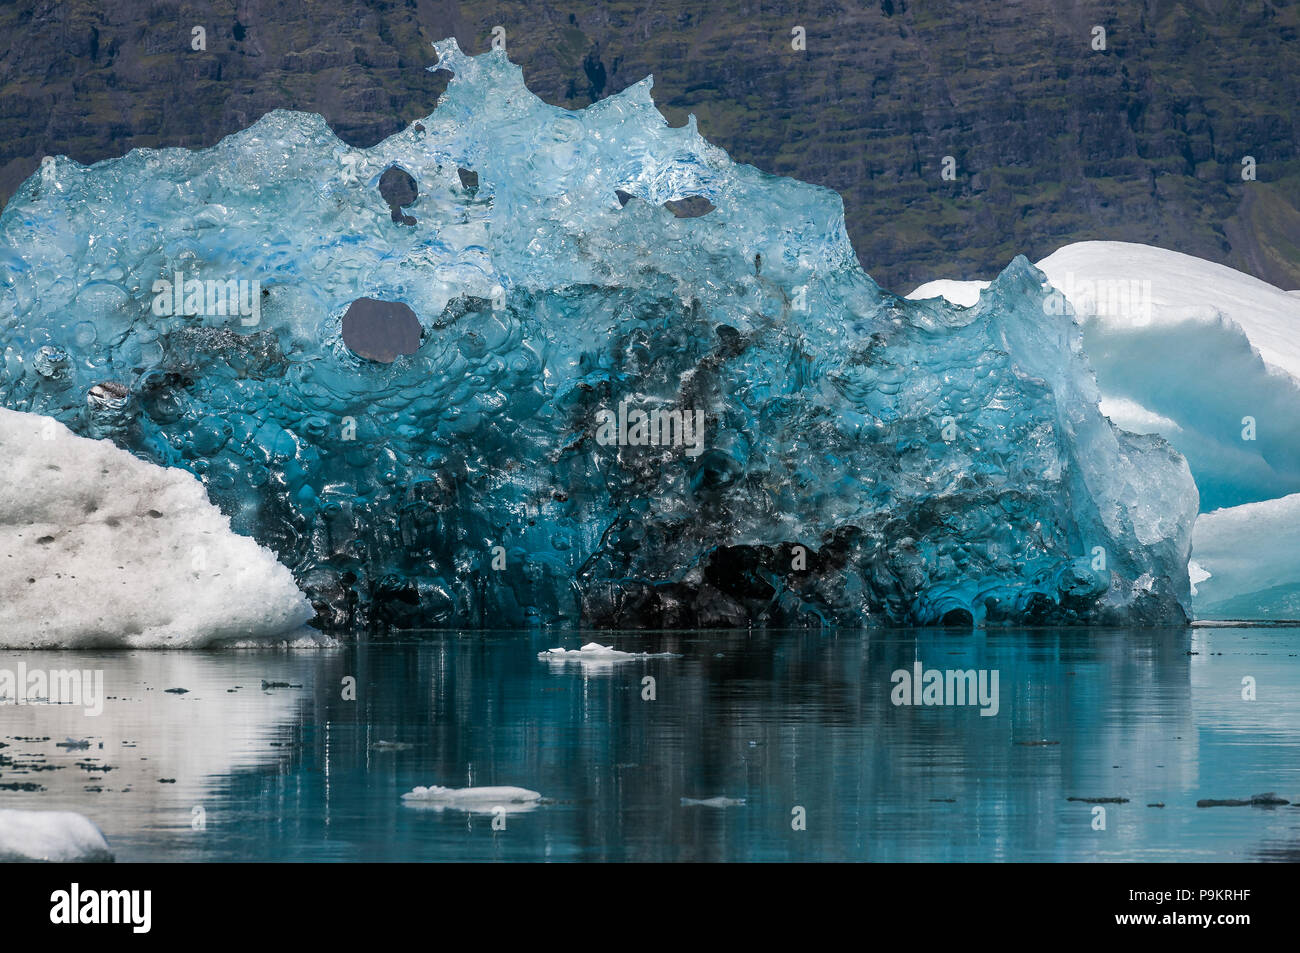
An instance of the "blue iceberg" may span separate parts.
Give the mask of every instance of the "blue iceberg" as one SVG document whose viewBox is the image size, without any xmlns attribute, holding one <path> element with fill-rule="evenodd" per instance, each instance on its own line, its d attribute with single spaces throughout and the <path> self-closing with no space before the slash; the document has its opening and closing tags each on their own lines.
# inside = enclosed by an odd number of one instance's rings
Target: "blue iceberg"
<svg viewBox="0 0 1300 953">
<path fill-rule="evenodd" d="M 1044 275 L 1018 256 L 973 308 L 904 300 L 879 288 L 857 264 L 834 192 L 736 164 L 688 125 L 672 129 L 653 105 L 650 79 L 578 112 L 546 105 L 526 89 L 520 70 L 498 51 L 469 57 L 451 39 L 434 45 L 452 80 L 432 115 L 367 150 L 346 146 L 319 116 L 278 110 L 207 150 L 141 150 L 87 167 L 52 158 L 24 184 L 0 218 L 0 405 L 54 416 L 80 434 L 109 439 L 143 459 L 193 471 L 237 530 L 273 550 L 312 600 L 322 629 L 560 624 L 611 627 L 1183 623 L 1190 535 L 1198 494 L 1185 462 L 1161 437 L 1120 431 L 1098 412 L 1099 394 L 1075 324 L 1048 306 Z"/>
</svg>

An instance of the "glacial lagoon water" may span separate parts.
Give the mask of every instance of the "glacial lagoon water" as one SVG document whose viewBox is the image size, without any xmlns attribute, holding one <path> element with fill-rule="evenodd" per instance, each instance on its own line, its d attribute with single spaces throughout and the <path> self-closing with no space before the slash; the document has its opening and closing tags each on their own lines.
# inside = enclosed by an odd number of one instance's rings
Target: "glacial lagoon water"
<svg viewBox="0 0 1300 953">
<path fill-rule="evenodd" d="M 1121 861 L 1295 860 L 1300 856 L 1300 807 L 1196 807 L 1199 799 L 1247 798 L 1268 791 L 1300 801 L 1300 626 L 1124 630 L 868 631 L 598 633 L 594 639 L 626 651 L 674 653 L 674 657 L 598 662 L 541 660 L 537 654 L 556 645 L 576 649 L 585 638 L 552 632 L 426 632 L 330 650 L 0 653 L 0 667 L 103 670 L 106 700 L 98 718 L 70 705 L 0 706 L 0 807 L 80 810 L 102 826 L 120 861 L 425 861 L 480 860 L 761 861 Z M 970 705 L 894 706 L 892 673 L 922 668 L 998 672 L 998 714 Z M 514 785 L 542 792 L 543 802 L 499 815 L 404 805 L 400 796 L 418 785 Z M 1092 803 L 1068 799 L 1128 798 L 1104 805 L 1104 831 Z M 741 802 L 722 806 L 686 802 L 717 797 Z M 1243 680 L 1252 678 L 1256 698 L 1243 699 Z"/>
</svg>

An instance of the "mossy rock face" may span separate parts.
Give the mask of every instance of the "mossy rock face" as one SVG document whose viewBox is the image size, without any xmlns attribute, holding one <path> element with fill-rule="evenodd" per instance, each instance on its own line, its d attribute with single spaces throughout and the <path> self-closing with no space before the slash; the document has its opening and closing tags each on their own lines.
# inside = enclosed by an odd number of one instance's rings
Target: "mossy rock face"
<svg viewBox="0 0 1300 953">
<path fill-rule="evenodd" d="M 6 200 L 46 155 L 66 154 L 84 163 L 123 154 L 136 146 L 207 146 L 279 107 L 320 112 L 344 140 L 367 147 L 429 113 L 447 79 L 422 67 L 434 62 L 429 41 L 454 34 L 470 53 L 488 49 L 496 26 L 531 87 L 549 102 L 576 109 L 653 74 L 656 100 L 673 125 L 696 113 L 702 133 L 742 162 L 833 188 L 844 196 L 848 230 L 865 268 L 883 285 L 901 292 L 934 277 L 991 277 L 1018 251 L 1036 260 L 1063 243 L 1091 238 L 1150 242 L 1234 266 L 1284 287 L 1300 286 L 1300 137 L 1293 105 L 1300 97 L 1300 6 L 1279 7 L 1254 0 L 1216 10 L 1180 0 L 1150 11 L 1091 0 L 1067 8 L 1046 0 L 961 11 L 931 0 L 852 4 L 835 0 L 810 12 L 759 9 L 730 0 L 711 5 L 706 16 L 689 0 L 659 3 L 492 0 L 447 10 L 395 2 L 364 8 L 338 0 L 301 5 L 260 5 L 235 18 L 228 5 L 122 0 L 109 5 L 73 0 L 34 12 L 23 5 L 0 6 L 0 31 L 12 38 L 0 87 L 0 199 Z M 1241 162 L 1254 156 L 1257 181 L 1243 181 Z M 806 50 L 791 49 L 794 26 L 805 28 Z M 192 50 L 193 27 L 206 30 L 206 50 Z M 945 155 L 956 158 L 956 179 L 940 176 Z M 1106 50 L 1092 49 L 1096 26 L 1106 30 Z"/>
</svg>

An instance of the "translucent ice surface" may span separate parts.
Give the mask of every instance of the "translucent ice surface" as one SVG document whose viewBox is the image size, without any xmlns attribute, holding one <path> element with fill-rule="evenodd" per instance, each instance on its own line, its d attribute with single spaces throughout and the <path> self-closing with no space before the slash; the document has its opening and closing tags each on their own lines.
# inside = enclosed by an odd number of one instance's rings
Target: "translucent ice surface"
<svg viewBox="0 0 1300 953">
<path fill-rule="evenodd" d="M 835 193 L 733 163 L 688 125 L 671 129 L 652 104 L 649 79 L 576 113 L 542 103 L 502 52 L 467 57 L 449 40 L 434 45 L 453 79 L 432 115 L 368 150 L 348 147 L 315 115 L 278 111 L 207 150 L 141 150 L 87 168 L 60 157 L 26 182 L 0 217 L 0 404 L 55 416 L 82 434 L 110 439 L 143 459 L 194 471 L 235 528 L 274 550 L 315 604 L 320 627 L 511 626 L 534 622 L 637 626 L 1182 622 L 1196 490 L 1184 460 L 1158 436 L 1124 433 L 1105 419 L 1075 323 L 1048 313 L 1043 274 L 1018 257 L 970 309 L 903 300 L 881 290 L 856 264 Z M 408 307 L 420 322 L 418 341 L 369 303 L 345 342 L 343 318 L 358 298 Z"/>
</svg>

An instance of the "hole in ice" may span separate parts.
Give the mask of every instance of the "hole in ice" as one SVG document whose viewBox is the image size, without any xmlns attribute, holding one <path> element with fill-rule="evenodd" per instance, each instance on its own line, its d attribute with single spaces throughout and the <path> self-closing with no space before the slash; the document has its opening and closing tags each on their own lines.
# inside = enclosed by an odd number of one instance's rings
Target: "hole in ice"
<svg viewBox="0 0 1300 953">
<path fill-rule="evenodd" d="M 391 166 L 382 174 L 379 184 L 380 193 L 388 205 L 400 207 L 411 205 L 418 196 L 418 190 L 414 178 L 404 170 L 397 166 Z"/>
<path fill-rule="evenodd" d="M 342 320 L 342 334 L 345 345 L 358 356 L 383 363 L 392 363 L 398 356 L 413 354 L 419 347 L 421 336 L 421 325 L 414 311 L 404 303 L 390 302 L 369 298 L 359 298 L 350 305 Z"/>
<path fill-rule="evenodd" d="M 460 167 L 458 167 L 457 171 L 462 187 L 468 190 L 478 189 L 479 184 L 479 177 L 477 172 Z"/>
<path fill-rule="evenodd" d="M 395 165 L 389 167 L 381 176 L 379 186 L 381 196 L 389 207 L 393 221 L 408 225 L 415 225 L 416 219 L 412 216 L 403 214 L 401 209 L 414 203 L 418 195 L 418 189 L 414 178 L 404 170 Z"/>
<path fill-rule="evenodd" d="M 673 213 L 677 218 L 693 218 L 700 217 L 712 211 L 716 208 L 708 199 L 700 195 L 694 195 L 678 200 L 671 200 L 664 202 L 663 206 Z"/>
<path fill-rule="evenodd" d="M 941 620 L 941 625 L 949 627 L 972 628 L 974 620 L 971 612 L 965 609 L 956 608 L 950 610 L 944 614 Z"/>
<path fill-rule="evenodd" d="M 715 448 L 703 454 L 695 464 L 692 472 L 691 485 L 692 490 L 698 492 L 719 491 L 734 483 L 744 470 L 739 462 L 729 455 Z"/>
</svg>

